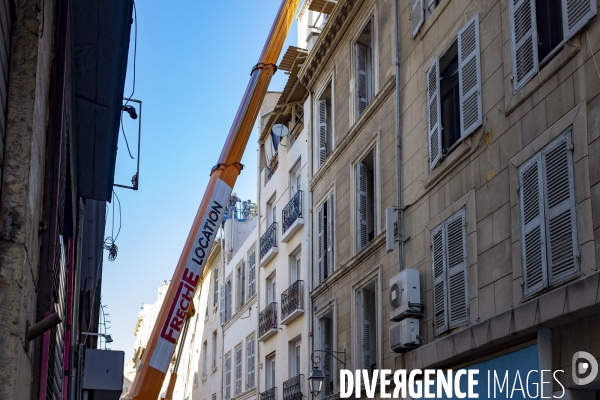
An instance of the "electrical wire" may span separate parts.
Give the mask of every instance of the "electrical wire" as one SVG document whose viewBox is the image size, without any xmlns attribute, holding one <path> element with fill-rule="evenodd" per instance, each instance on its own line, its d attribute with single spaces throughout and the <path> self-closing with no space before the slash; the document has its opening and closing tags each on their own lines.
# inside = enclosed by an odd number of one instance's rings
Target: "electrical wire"
<svg viewBox="0 0 600 400">
<path fill-rule="evenodd" d="M 129 99 L 131 99 L 135 93 L 136 75 L 136 70 L 137 48 L 137 27 L 138 23 L 137 18 L 137 11 L 135 1 L 133 1 L 133 7 L 134 35 L 134 44 L 133 65 L 132 93 L 129 95 Z M 121 125 L 121 129 L 126 145 L 129 155 L 131 159 L 135 159 L 132 154 L 130 148 L 125 132 L 123 124 L 122 111 L 121 109 L 121 120 L 120 118 Z M 130 100 L 126 100 L 123 108 L 128 105 L 129 101 Z"/>
<path fill-rule="evenodd" d="M 591 43 L 587 29 L 585 29 L 588 45 L 588 46 L 590 50 L 591 56 L 593 59 L 596 70 L 599 77 L 600 79 L 600 71 L 596 62 L 596 60 L 595 55 L 591 46 Z"/>
<path fill-rule="evenodd" d="M 120 233 L 122 225 L 122 216 L 121 203 L 119 198 L 113 188 L 112 205 L 113 203 L 112 212 L 111 235 L 105 238 L 104 245 L 104 249 L 109 251 L 108 260 L 112 262 L 117 258 L 118 251 L 118 247 L 115 243 Z M 115 222 L 115 198 L 116 198 L 119 210 L 119 227 L 115 236 L 114 232 Z"/>
</svg>

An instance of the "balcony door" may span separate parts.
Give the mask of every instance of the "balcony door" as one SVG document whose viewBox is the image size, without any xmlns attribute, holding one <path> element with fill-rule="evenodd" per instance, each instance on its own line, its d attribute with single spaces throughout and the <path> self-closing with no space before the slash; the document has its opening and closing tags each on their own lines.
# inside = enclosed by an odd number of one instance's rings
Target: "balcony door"
<svg viewBox="0 0 600 400">
<path fill-rule="evenodd" d="M 267 280 L 267 305 L 272 303 L 276 301 L 276 282 L 275 277 L 274 277 Z"/>
<path fill-rule="evenodd" d="M 298 255 L 294 256 L 291 257 L 290 274 L 290 285 L 301 279 L 301 258 L 299 253 Z"/>
</svg>

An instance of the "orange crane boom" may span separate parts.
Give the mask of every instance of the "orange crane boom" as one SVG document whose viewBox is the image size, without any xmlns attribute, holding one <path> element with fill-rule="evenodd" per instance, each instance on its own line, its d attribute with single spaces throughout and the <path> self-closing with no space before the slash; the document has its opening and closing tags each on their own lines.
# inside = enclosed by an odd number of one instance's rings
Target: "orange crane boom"
<svg viewBox="0 0 600 400">
<path fill-rule="evenodd" d="M 176 268 L 153 330 L 141 361 L 141 366 L 136 375 L 129 395 L 129 399 L 150 400 L 157 400 L 173 355 L 206 261 L 224 214 L 225 208 L 237 178 L 243 167 L 240 163 L 271 79 L 276 70 L 276 64 L 300 0 L 283 0 L 262 52 L 258 63 L 252 70 L 250 80 L 223 148 L 217 165 L 212 169 L 207 187 Z"/>
</svg>

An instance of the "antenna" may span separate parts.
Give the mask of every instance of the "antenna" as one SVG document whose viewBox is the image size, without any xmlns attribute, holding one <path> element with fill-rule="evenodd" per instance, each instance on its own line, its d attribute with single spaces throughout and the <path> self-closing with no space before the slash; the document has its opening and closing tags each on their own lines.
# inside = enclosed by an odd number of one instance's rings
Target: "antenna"
<svg viewBox="0 0 600 400">
<path fill-rule="evenodd" d="M 279 123 L 274 125 L 273 126 L 271 130 L 274 135 L 280 138 L 287 136 L 289 133 L 288 127 L 285 124 Z"/>
</svg>

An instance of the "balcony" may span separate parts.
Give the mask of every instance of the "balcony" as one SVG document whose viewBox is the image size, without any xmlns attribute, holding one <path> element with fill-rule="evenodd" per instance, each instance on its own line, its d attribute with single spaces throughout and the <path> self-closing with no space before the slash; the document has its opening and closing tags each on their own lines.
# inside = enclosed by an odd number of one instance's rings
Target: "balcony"
<svg viewBox="0 0 600 400">
<path fill-rule="evenodd" d="M 284 325 L 288 323 L 304 312 L 303 307 L 303 303 L 304 283 L 302 280 L 298 280 L 281 294 L 281 311 L 282 313 L 281 324 Z"/>
<path fill-rule="evenodd" d="M 288 380 L 283 383 L 283 400 L 302 400 L 303 396 L 303 380 L 304 382 L 303 376 L 305 375 L 300 374 Z"/>
<path fill-rule="evenodd" d="M 264 392 L 260 393 L 260 400 L 276 400 L 276 397 L 277 387 L 276 387 L 269 389 Z"/>
<path fill-rule="evenodd" d="M 282 211 L 282 242 L 287 243 L 290 238 L 303 226 L 302 201 L 303 192 L 299 190 L 296 193 Z"/>
<path fill-rule="evenodd" d="M 263 341 L 277 332 L 277 303 L 272 301 L 259 315 L 259 340 Z"/>
<path fill-rule="evenodd" d="M 278 252 L 277 241 L 277 223 L 273 222 L 262 236 L 260 240 L 260 254 L 261 264 L 265 264 L 269 262 Z"/>
</svg>

